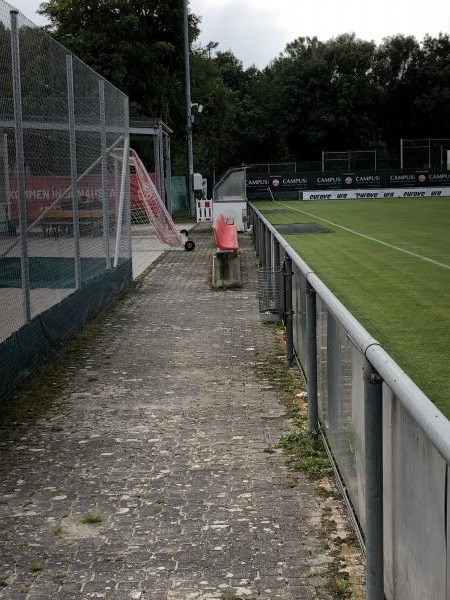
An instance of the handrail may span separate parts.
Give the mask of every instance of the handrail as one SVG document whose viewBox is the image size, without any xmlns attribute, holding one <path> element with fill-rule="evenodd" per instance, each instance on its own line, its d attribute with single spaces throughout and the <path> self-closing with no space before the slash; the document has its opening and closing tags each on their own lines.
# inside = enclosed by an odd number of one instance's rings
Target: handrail
<svg viewBox="0 0 450 600">
<path fill-rule="evenodd" d="M 355 345 L 366 357 L 411 416 L 427 435 L 446 462 L 450 463 L 450 422 L 382 347 L 357 320 L 312 270 L 268 220 L 251 204 L 252 208 L 283 249 L 326 305 L 329 311 L 345 330 Z"/>
</svg>

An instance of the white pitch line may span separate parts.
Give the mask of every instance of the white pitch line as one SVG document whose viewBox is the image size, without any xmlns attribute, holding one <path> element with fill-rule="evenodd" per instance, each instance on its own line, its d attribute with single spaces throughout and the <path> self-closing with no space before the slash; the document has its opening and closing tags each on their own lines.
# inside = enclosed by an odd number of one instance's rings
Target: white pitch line
<svg viewBox="0 0 450 600">
<path fill-rule="evenodd" d="M 328 224 L 342 229 L 350 233 L 377 243 L 379 244 L 406 254 L 441 267 L 450 271 L 450 265 L 443 263 L 419 254 L 394 245 L 364 234 L 352 229 L 346 227 L 325 219 L 309 212 L 294 208 L 279 201 L 274 201 L 277 203 L 293 211 L 301 213 L 318 219 Z"/>
</svg>

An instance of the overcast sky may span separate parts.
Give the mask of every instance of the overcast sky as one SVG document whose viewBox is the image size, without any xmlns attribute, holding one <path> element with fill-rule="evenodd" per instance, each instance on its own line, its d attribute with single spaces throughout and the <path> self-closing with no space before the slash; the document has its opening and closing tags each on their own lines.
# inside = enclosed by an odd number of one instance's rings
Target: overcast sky
<svg viewBox="0 0 450 600">
<path fill-rule="evenodd" d="M 435 36 L 441 31 L 445 33 L 450 32 L 450 2 L 446 0 L 379 0 L 372 2 L 360 0 L 248 0 L 190 0 L 190 10 L 202 18 L 200 40 L 204 45 L 210 41 L 220 42 L 219 49 L 232 51 L 247 67 L 253 64 L 260 68 L 264 67 L 283 50 L 287 43 L 300 36 L 317 37 L 324 40 L 346 32 L 355 32 L 358 37 L 379 42 L 385 37 L 398 33 L 415 35 L 420 40 L 427 33 Z M 41 0 L 11 0 L 14 5 L 37 24 L 44 22 L 35 14 Z"/>
</svg>

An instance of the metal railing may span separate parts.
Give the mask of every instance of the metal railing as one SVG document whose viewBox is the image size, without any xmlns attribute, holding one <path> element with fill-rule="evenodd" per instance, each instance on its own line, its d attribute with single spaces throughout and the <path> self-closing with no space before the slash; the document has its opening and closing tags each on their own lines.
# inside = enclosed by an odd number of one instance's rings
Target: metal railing
<svg viewBox="0 0 450 600">
<path fill-rule="evenodd" d="M 283 265 L 285 302 L 284 307 L 288 365 L 298 358 L 307 378 L 308 418 L 311 432 L 323 434 L 330 448 L 364 539 L 366 558 L 366 599 L 371 600 L 442 600 L 448 598 L 450 565 L 447 549 L 450 541 L 447 517 L 449 492 L 448 469 L 450 462 L 450 423 L 445 417 L 353 316 L 256 208 L 249 203 L 249 215 L 253 240 L 260 266 L 277 270 Z"/>
</svg>

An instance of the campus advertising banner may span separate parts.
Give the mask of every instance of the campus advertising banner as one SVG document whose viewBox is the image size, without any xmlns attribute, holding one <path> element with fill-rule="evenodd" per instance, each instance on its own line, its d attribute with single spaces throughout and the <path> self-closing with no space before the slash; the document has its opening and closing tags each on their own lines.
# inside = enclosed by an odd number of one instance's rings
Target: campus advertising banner
<svg viewBox="0 0 450 600">
<path fill-rule="evenodd" d="M 291 173 L 284 173 L 279 175 L 259 174 L 247 174 L 247 196 L 267 195 L 269 191 L 275 193 L 300 192 L 306 190 L 322 190 L 370 189 L 428 187 L 450 185 L 450 172 L 421 171 L 415 172 L 406 172 L 398 170 L 391 170 L 381 172 L 367 171 L 351 172 L 335 172 L 323 173 L 319 172 Z"/>
<path fill-rule="evenodd" d="M 400 171 L 387 171 L 384 175 L 384 183 L 386 187 L 414 187 L 416 184 L 416 177 L 415 173 L 408 173 Z"/>
<path fill-rule="evenodd" d="M 304 189 L 308 189 L 308 178 L 307 174 L 296 173 L 298 174 L 284 174 L 281 176 L 270 176 L 270 188 L 274 191 L 287 191 L 285 192 L 300 190 Z"/>
<path fill-rule="evenodd" d="M 332 189 L 341 188 L 343 184 L 343 178 L 341 173 L 331 172 L 329 173 L 312 173 L 308 174 L 308 189 Z"/>
<path fill-rule="evenodd" d="M 270 176 L 267 174 L 255 174 L 247 174 L 246 179 L 246 186 L 247 194 L 267 193 L 270 183 Z"/>
<path fill-rule="evenodd" d="M 400 198 L 433 197 L 450 196 L 450 187 L 444 187 L 438 188 L 435 187 L 431 188 L 415 188 L 405 189 L 393 188 L 373 189 L 369 190 L 365 189 L 352 189 L 347 191 L 339 190 L 322 190 L 306 191 L 302 193 L 303 200 L 325 200 L 360 199 Z"/>
</svg>

